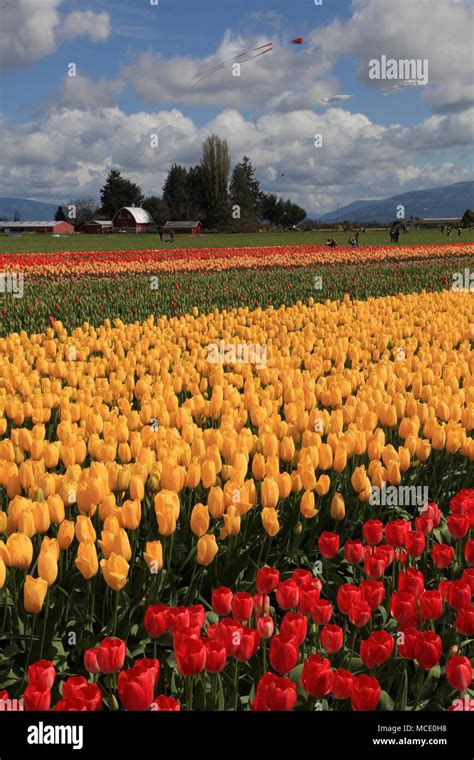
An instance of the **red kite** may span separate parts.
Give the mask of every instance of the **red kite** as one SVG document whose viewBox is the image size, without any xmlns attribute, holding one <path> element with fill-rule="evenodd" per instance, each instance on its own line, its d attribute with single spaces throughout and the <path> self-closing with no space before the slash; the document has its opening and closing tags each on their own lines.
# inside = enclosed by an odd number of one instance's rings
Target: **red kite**
<svg viewBox="0 0 474 760">
<path fill-rule="evenodd" d="M 300 45 L 304 43 L 304 38 L 302 37 L 298 37 L 290 41 L 293 43 L 291 44 Z"/>
</svg>

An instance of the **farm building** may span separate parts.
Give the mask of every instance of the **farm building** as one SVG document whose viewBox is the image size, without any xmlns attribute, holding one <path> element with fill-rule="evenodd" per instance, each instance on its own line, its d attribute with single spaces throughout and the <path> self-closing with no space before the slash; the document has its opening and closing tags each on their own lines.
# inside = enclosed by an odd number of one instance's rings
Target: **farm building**
<svg viewBox="0 0 474 760">
<path fill-rule="evenodd" d="M 458 227 L 461 223 L 462 219 L 458 217 L 449 217 L 445 218 L 441 217 L 435 218 L 424 218 L 420 220 L 416 220 L 419 226 L 433 227 L 450 226 L 454 226 Z"/>
<path fill-rule="evenodd" d="M 123 207 L 116 212 L 112 221 L 113 229 L 119 231 L 121 230 L 135 233 L 148 232 L 155 226 L 155 222 L 149 212 L 142 208 L 136 207 Z"/>
<path fill-rule="evenodd" d="M 85 222 L 81 225 L 80 230 L 85 233 L 90 234 L 105 234 L 113 232 L 113 225 L 112 221 L 94 220 L 89 221 Z"/>
<path fill-rule="evenodd" d="M 168 221 L 164 226 L 164 230 L 167 231 L 173 229 L 176 234 L 200 234 L 201 230 L 201 223 L 198 221 Z"/>
<path fill-rule="evenodd" d="M 68 234 L 74 232 L 74 226 L 68 222 L 62 221 L 6 221 L 0 222 L 0 231 L 7 232 L 33 232 L 55 234 Z"/>
</svg>

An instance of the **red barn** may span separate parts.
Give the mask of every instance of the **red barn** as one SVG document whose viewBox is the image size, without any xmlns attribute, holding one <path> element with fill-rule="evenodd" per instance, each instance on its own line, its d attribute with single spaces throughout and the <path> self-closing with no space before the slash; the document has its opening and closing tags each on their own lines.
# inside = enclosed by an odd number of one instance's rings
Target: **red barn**
<svg viewBox="0 0 474 760">
<path fill-rule="evenodd" d="M 196 235 L 201 233 L 201 223 L 198 221 L 168 221 L 164 226 L 164 231 L 174 230 L 175 234 L 189 234 Z"/>
<path fill-rule="evenodd" d="M 150 232 L 155 225 L 153 218 L 146 209 L 135 207 L 123 207 L 116 212 L 113 218 L 112 223 L 114 230 L 121 230 L 135 233 Z"/>
<path fill-rule="evenodd" d="M 102 234 L 111 233 L 113 230 L 113 225 L 112 221 L 95 220 L 91 220 L 83 223 L 80 227 L 81 231 L 87 234 Z"/>
</svg>

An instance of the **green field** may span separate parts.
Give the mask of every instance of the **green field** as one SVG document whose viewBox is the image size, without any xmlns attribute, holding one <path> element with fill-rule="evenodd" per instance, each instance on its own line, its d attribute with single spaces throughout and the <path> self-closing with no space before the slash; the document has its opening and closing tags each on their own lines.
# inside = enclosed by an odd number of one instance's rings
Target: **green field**
<svg viewBox="0 0 474 760">
<path fill-rule="evenodd" d="M 235 234 L 213 234 L 198 236 L 176 236 L 174 243 L 161 242 L 157 234 L 142 234 L 138 235 L 126 234 L 97 235 L 77 234 L 57 238 L 50 235 L 30 233 L 24 233 L 17 237 L 0 234 L 0 253 L 80 251 L 149 249 L 204 248 L 218 248 L 229 247 L 287 245 L 323 245 L 329 237 L 335 237 L 339 246 L 346 246 L 350 232 L 325 232 L 283 232 Z M 448 238 L 439 231 L 431 229 L 401 233 L 398 245 L 416 245 L 447 244 Z M 388 231 L 370 230 L 359 235 L 359 246 L 392 246 Z M 454 230 L 449 243 L 474 242 L 474 228 L 463 230 L 461 237 Z"/>
</svg>

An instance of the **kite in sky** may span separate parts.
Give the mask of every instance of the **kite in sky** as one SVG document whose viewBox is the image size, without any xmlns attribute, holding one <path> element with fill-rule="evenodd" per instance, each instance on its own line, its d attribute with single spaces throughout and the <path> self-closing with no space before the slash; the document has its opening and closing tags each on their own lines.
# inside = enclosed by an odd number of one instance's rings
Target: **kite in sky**
<svg viewBox="0 0 474 760">
<path fill-rule="evenodd" d="M 351 99 L 353 95 L 345 94 L 339 94 L 333 96 L 327 97 L 321 98 L 323 99 L 318 100 L 318 104 L 321 105 L 327 105 L 330 103 L 344 100 Z"/>
<path fill-rule="evenodd" d="M 420 80 L 407 80 L 382 88 L 382 92 L 385 96 L 399 91 L 407 87 L 422 85 L 424 83 Z"/>
<path fill-rule="evenodd" d="M 223 69 L 229 64 L 233 64 L 237 63 L 241 64 L 259 57 L 273 51 L 273 43 L 270 42 L 263 45 L 244 51 L 236 56 L 220 63 L 209 69 L 207 71 L 201 72 L 194 77 L 194 81 L 193 88 L 209 76 L 218 71 Z M 291 40 L 291 44 L 299 45 L 303 44 L 304 40 L 302 37 L 298 37 Z"/>
</svg>

